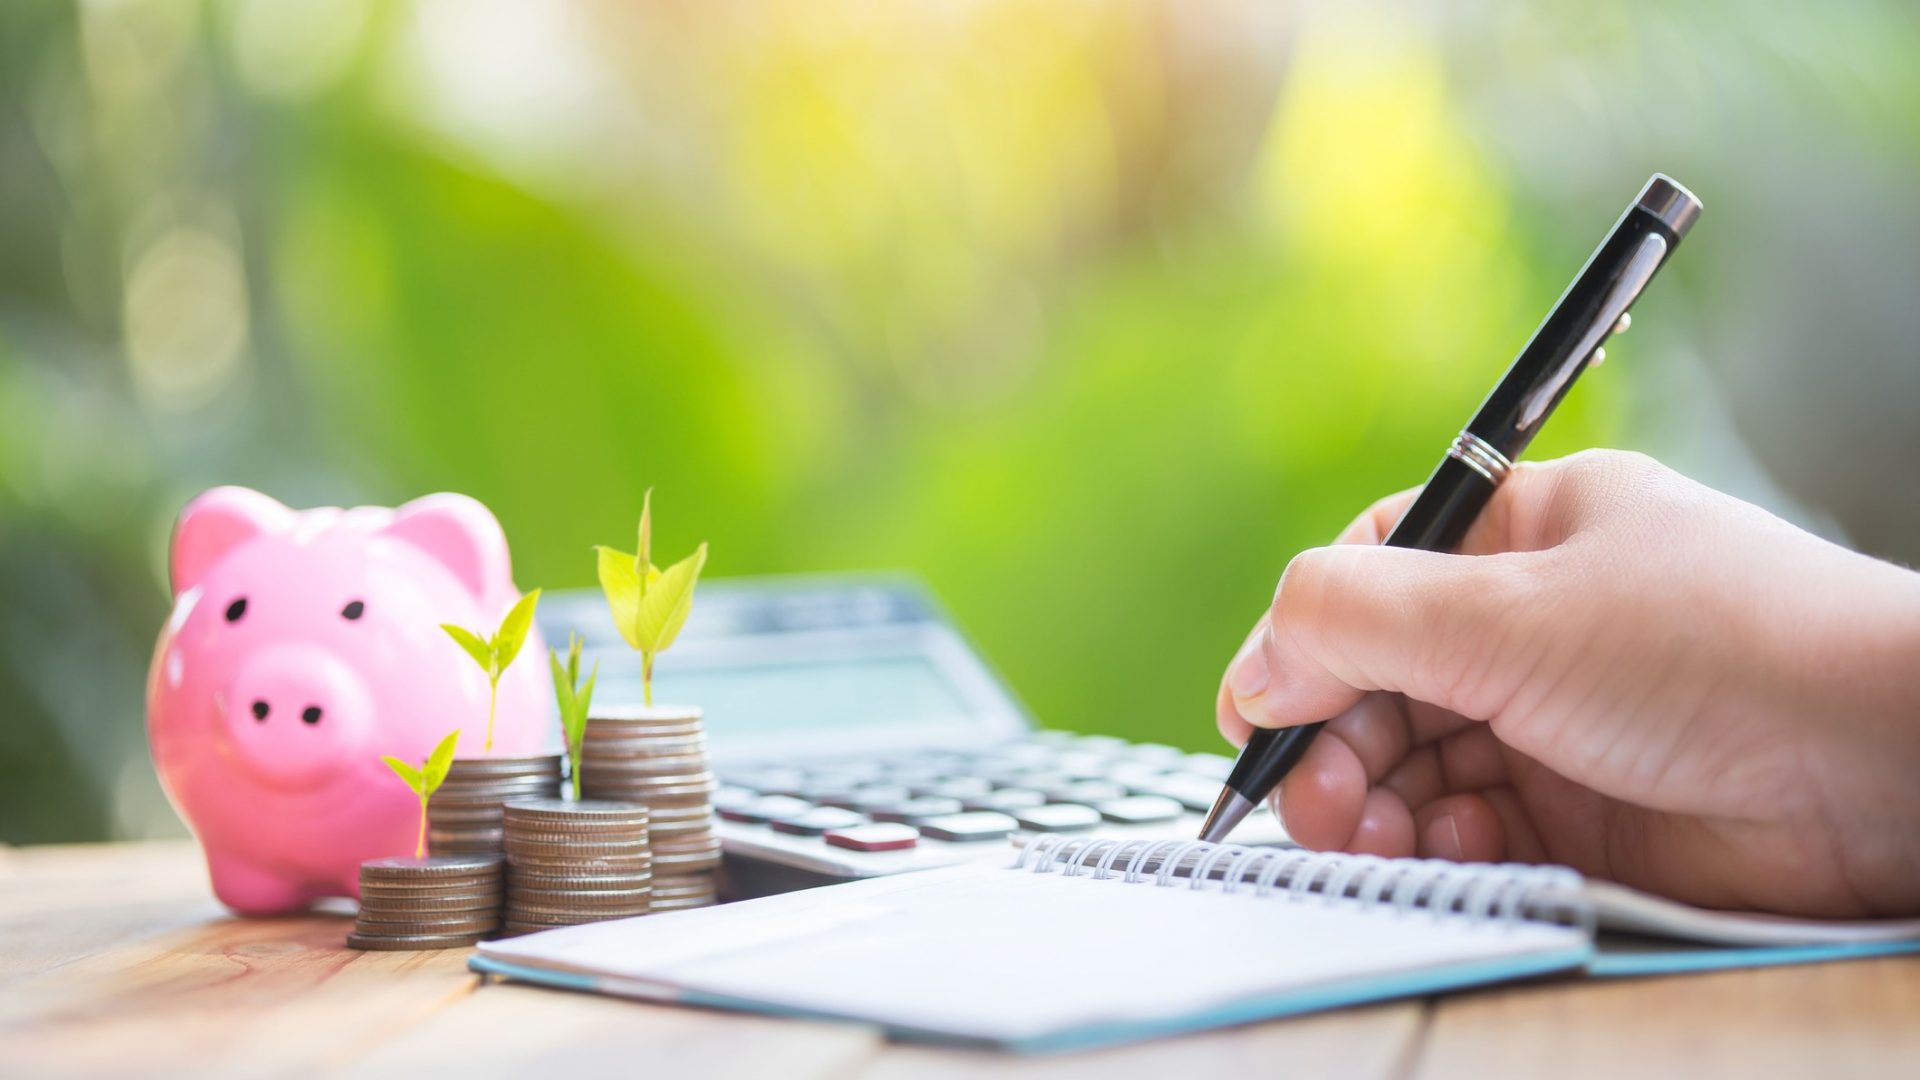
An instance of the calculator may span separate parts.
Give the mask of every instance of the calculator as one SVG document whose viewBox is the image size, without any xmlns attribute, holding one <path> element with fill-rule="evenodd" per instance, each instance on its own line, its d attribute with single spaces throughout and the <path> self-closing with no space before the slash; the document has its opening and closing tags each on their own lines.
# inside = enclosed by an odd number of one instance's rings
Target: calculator
<svg viewBox="0 0 1920 1080">
<path fill-rule="evenodd" d="M 1017 699 L 918 581 L 904 574 L 723 579 L 700 584 L 691 617 L 675 646 L 656 661 L 654 699 L 703 706 L 710 756 L 720 784 L 714 796 L 726 894 L 735 899 L 988 858 L 1004 858 L 1014 834 L 1081 833 L 1120 839 L 1192 839 L 1233 763 L 1227 757 L 1101 735 L 1037 729 Z M 548 593 L 538 610 L 542 629 L 553 644 L 580 632 L 586 663 L 600 662 L 594 705 L 634 705 L 643 699 L 638 660 L 619 637 L 597 590 Z M 1287 839 L 1276 818 L 1263 808 L 1236 831 L 1236 843 L 1282 843 Z"/>
</svg>

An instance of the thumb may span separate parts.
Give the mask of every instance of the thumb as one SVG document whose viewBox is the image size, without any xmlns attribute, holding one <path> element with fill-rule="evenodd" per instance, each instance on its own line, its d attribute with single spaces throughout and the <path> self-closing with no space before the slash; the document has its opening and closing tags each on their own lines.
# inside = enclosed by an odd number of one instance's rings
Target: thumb
<svg viewBox="0 0 1920 1080">
<path fill-rule="evenodd" d="M 1390 690 L 1477 719 L 1489 719 L 1511 700 L 1525 676 L 1524 656 L 1507 655 L 1507 649 L 1526 649 L 1540 630 L 1550 551 L 1468 556 L 1355 544 L 1306 550 L 1294 558 L 1283 575 L 1268 616 L 1232 663 L 1225 684 L 1235 709 L 1250 725 L 1279 728 L 1329 719 L 1356 705 L 1366 691 Z"/>
</svg>

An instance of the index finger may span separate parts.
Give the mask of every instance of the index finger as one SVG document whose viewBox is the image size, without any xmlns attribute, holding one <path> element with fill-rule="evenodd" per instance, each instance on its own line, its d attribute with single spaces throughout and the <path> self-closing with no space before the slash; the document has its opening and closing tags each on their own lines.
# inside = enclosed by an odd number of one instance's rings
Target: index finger
<svg viewBox="0 0 1920 1080">
<path fill-rule="evenodd" d="M 1335 544 L 1380 544 L 1421 491 L 1421 487 L 1414 487 L 1383 497 L 1372 504 L 1344 529 L 1335 540 Z"/>
</svg>

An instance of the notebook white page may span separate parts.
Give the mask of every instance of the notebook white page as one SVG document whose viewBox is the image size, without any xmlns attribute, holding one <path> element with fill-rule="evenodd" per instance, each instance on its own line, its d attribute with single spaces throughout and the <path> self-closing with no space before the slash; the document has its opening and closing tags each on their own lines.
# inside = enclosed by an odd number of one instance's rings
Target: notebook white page
<svg viewBox="0 0 1920 1080">
<path fill-rule="evenodd" d="M 1079 1028 L 1207 1014 L 1284 992 L 1355 986 L 1443 968 L 1473 965 L 1490 981 L 1505 967 L 1539 969 L 1542 958 L 1562 954 L 1576 966 L 1589 945 L 1583 929 L 1542 922 L 1485 920 L 1329 898 L 1223 893 L 1217 881 L 1191 887 L 1016 870 L 990 862 L 856 882 L 705 909 L 576 927 L 481 945 L 485 956 L 511 964 L 599 977 L 607 991 L 641 996 L 708 997 L 982 1039 L 1016 1043 Z"/>
</svg>

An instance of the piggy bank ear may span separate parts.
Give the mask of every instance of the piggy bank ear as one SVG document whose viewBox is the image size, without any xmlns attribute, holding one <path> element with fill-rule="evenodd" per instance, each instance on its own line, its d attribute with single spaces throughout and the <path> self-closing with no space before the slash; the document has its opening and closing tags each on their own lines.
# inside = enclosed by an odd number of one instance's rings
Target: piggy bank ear
<svg viewBox="0 0 1920 1080">
<path fill-rule="evenodd" d="M 210 568 L 239 544 L 261 535 L 286 531 L 291 528 L 296 516 L 292 510 L 268 496 L 244 487 L 225 486 L 212 489 L 195 498 L 181 513 L 172 535 L 169 564 L 172 590 L 175 597 L 198 584 Z"/>
<path fill-rule="evenodd" d="M 418 548 L 446 567 L 475 597 L 483 601 L 496 592 L 511 587 L 511 567 L 506 537 L 496 518 L 484 505 L 468 496 L 442 492 L 415 500 L 398 507 L 391 522 L 381 532 Z"/>
</svg>

